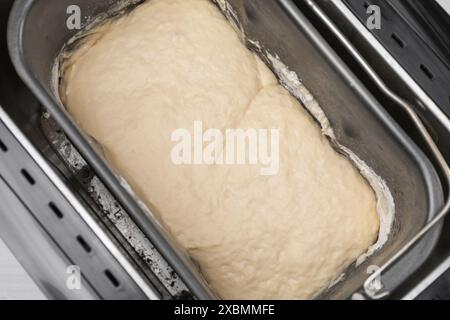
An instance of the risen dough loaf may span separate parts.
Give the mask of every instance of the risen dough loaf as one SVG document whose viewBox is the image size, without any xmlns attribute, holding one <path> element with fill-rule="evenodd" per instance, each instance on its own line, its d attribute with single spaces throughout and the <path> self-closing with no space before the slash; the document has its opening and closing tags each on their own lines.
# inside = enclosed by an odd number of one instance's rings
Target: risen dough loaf
<svg viewBox="0 0 450 320">
<path fill-rule="evenodd" d="M 174 236 L 198 262 L 205 277 L 220 296 L 226 299 L 292 299 L 313 298 L 325 288 L 376 240 L 379 224 L 374 193 L 350 162 L 336 153 L 313 120 L 296 99 L 277 83 L 277 79 L 255 54 L 249 51 L 215 5 L 206 0 L 149 0 L 124 17 L 98 28 L 87 43 L 72 56 L 65 73 L 65 97 L 68 110 L 80 126 L 103 146 L 107 159 L 128 182 Z M 171 161 L 172 131 L 181 128 L 191 129 L 196 120 L 202 120 L 205 128 L 275 128 L 280 130 L 280 170 L 275 176 L 260 175 L 260 166 L 245 165 L 235 166 L 177 166 Z"/>
</svg>

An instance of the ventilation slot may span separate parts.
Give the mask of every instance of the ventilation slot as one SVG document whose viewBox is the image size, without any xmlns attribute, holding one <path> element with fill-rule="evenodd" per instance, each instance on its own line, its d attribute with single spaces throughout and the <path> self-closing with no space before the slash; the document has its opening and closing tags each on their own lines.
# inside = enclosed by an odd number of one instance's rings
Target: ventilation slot
<svg viewBox="0 0 450 320">
<path fill-rule="evenodd" d="M 434 74 L 424 65 L 422 64 L 421 63 L 420 68 L 425 75 L 431 80 L 435 79 L 434 78 Z"/>
<path fill-rule="evenodd" d="M 60 219 L 61 219 L 65 216 L 63 214 L 55 204 L 51 202 L 50 204 L 49 202 L 49 206 L 52 211 L 55 215 L 57 217 Z"/>
<path fill-rule="evenodd" d="M 8 150 L 7 146 L 0 140 L 0 150 L 4 152 L 7 152 Z"/>
<path fill-rule="evenodd" d="M 392 39 L 398 44 L 400 48 L 405 48 L 405 46 L 406 46 L 404 42 L 397 34 L 393 33 L 392 35 Z"/>
<path fill-rule="evenodd" d="M 29 183 L 31 185 L 35 185 L 36 183 L 36 182 L 32 176 L 24 169 L 23 170 L 22 168 L 21 173 Z"/>
<path fill-rule="evenodd" d="M 89 245 L 84 239 L 84 238 L 80 236 L 76 236 L 78 237 L 76 238 L 78 242 L 84 250 L 88 253 L 89 253 L 93 250 L 92 249 Z"/>
<path fill-rule="evenodd" d="M 104 272 L 106 276 L 113 286 L 117 288 L 118 287 L 120 286 L 120 282 L 117 279 L 112 273 L 110 270 L 105 270 Z"/>
</svg>

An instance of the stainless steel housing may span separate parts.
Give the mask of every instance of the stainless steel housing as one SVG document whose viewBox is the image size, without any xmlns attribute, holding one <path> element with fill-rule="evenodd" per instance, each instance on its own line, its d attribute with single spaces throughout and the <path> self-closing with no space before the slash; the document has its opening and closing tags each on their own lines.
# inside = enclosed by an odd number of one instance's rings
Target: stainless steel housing
<svg viewBox="0 0 450 320">
<path fill-rule="evenodd" d="M 288 67 L 297 73 L 304 84 L 314 95 L 330 120 L 339 142 L 353 151 L 380 175 L 387 183 L 394 197 L 396 206 L 396 219 L 394 229 L 387 244 L 363 264 L 357 267 L 353 266 L 348 270 L 345 280 L 324 294 L 324 298 L 347 298 L 360 289 L 368 276 L 367 267 L 371 265 L 381 265 L 393 255 L 427 223 L 442 204 L 442 190 L 437 174 L 429 160 L 386 112 L 381 104 L 361 83 L 291 1 L 287 0 L 272 1 L 258 0 L 229 0 L 248 38 L 259 41 L 262 46 L 273 54 L 277 54 Z M 95 16 L 105 11 L 117 1 L 109 0 L 61 0 L 57 2 L 50 0 L 17 0 L 11 14 L 8 35 L 9 48 L 16 70 L 31 90 L 55 119 L 92 168 L 156 247 L 173 267 L 197 298 L 209 298 L 213 296 L 197 271 L 186 255 L 174 246 L 169 237 L 139 206 L 136 202 L 124 189 L 112 171 L 87 141 L 83 134 L 71 120 L 69 115 L 58 105 L 51 89 L 51 68 L 62 46 L 75 33 L 66 28 L 66 10 L 69 5 L 79 5 L 85 16 Z M 397 286 L 423 262 L 431 251 L 439 234 L 438 228 L 422 240 L 419 246 L 410 251 L 383 279 L 391 290 Z M 11 110 L 31 119 L 36 116 L 37 110 L 25 106 L 20 110 Z"/>
</svg>

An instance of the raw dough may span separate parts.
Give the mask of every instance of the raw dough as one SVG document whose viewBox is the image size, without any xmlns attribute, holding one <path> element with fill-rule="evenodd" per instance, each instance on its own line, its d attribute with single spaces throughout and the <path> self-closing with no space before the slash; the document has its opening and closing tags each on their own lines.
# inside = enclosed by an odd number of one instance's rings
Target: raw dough
<svg viewBox="0 0 450 320">
<path fill-rule="evenodd" d="M 214 4 L 206 0 L 150 0 L 124 17 L 97 28 L 91 37 L 70 59 L 65 74 L 65 99 L 69 111 L 80 126 L 104 147 L 107 159 L 128 182 L 174 236 L 200 264 L 203 274 L 219 295 L 225 299 L 295 299 L 314 298 L 376 241 L 379 225 L 374 192 L 349 161 L 334 151 L 313 120 L 296 99 L 277 83 L 277 79 L 261 60 L 241 43 L 238 36 Z M 190 129 L 198 119 L 208 128 L 276 128 L 280 130 L 280 168 L 277 176 L 260 175 L 260 166 L 244 165 L 236 166 L 174 165 L 170 157 L 174 144 L 171 140 L 172 132 L 180 128 Z"/>
</svg>

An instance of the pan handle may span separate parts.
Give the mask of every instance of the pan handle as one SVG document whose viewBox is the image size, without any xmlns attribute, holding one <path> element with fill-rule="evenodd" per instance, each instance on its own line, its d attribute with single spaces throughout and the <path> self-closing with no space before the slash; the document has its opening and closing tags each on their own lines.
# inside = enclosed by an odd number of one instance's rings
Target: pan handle
<svg viewBox="0 0 450 320">
<path fill-rule="evenodd" d="M 442 172 L 446 184 L 450 189 L 450 168 L 441 152 L 421 119 L 410 104 L 390 89 L 372 68 L 370 65 L 338 28 L 316 3 L 314 0 L 303 0 L 318 17 L 324 22 L 327 27 L 342 43 L 346 49 L 359 64 L 371 79 L 381 91 L 407 113 L 421 134 Z M 418 244 L 421 239 L 443 220 L 450 211 L 450 195 L 447 195 L 445 203 L 432 220 L 426 225 L 408 242 L 393 256 L 377 270 L 368 277 L 364 284 L 364 292 L 368 298 L 376 300 L 382 299 L 388 296 L 389 292 L 385 290 L 383 283 L 379 279 L 388 271 L 413 248 Z"/>
</svg>

